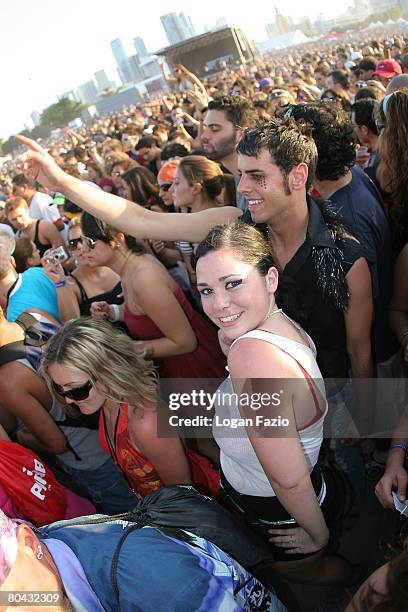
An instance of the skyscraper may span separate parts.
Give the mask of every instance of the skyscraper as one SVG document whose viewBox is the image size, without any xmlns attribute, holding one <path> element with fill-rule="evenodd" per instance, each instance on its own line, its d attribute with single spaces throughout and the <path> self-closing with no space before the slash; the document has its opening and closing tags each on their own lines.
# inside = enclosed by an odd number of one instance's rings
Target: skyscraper
<svg viewBox="0 0 408 612">
<path fill-rule="evenodd" d="M 138 55 L 139 54 L 136 54 L 129 57 L 129 65 L 131 69 L 132 73 L 133 81 L 137 81 L 136 82 L 140 81 L 144 79 L 144 75 L 142 70 L 140 66 L 140 59 Z"/>
<path fill-rule="evenodd" d="M 170 45 L 172 45 L 192 37 L 196 36 L 196 32 L 189 16 L 182 12 L 178 14 L 174 13 L 169 13 L 161 16 L 160 18 Z"/>
<path fill-rule="evenodd" d="M 98 96 L 97 88 L 93 80 L 91 80 L 79 86 L 77 90 L 78 95 L 82 103 L 86 104 L 87 103 L 91 103 L 95 102 L 95 101 Z"/>
<path fill-rule="evenodd" d="M 95 71 L 94 75 L 98 90 L 100 92 L 107 89 L 112 89 L 116 86 L 115 85 L 112 81 L 109 80 L 105 72 L 105 70 L 100 70 L 96 72 Z"/>
<path fill-rule="evenodd" d="M 120 39 L 116 39 L 110 43 L 111 49 L 116 61 L 118 73 L 124 85 L 133 81 L 133 77 L 132 72 L 127 55 L 122 42 Z"/>
<path fill-rule="evenodd" d="M 140 37 L 138 36 L 133 39 L 133 44 L 137 55 L 142 59 L 148 56 L 149 54 L 145 45 L 144 40 Z"/>
</svg>

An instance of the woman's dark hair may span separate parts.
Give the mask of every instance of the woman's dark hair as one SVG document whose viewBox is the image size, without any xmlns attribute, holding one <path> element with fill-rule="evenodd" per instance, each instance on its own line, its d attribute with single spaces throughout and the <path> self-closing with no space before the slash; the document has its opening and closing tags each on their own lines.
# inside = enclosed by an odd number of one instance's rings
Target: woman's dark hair
<svg viewBox="0 0 408 612">
<path fill-rule="evenodd" d="M 84 212 L 81 217 L 81 227 L 83 235 L 90 238 L 108 243 L 115 240 L 120 232 L 120 231 L 102 221 L 97 219 L 89 213 Z M 144 248 L 134 237 L 124 234 L 126 247 L 136 254 L 143 254 L 146 252 Z"/>
<path fill-rule="evenodd" d="M 159 202 L 159 188 L 153 174 L 147 168 L 141 167 L 134 167 L 127 170 L 120 176 L 127 184 L 130 188 L 131 192 L 132 201 L 146 207 Z"/>
<path fill-rule="evenodd" d="M 216 226 L 210 230 L 206 237 L 198 246 L 195 253 L 193 262 L 195 268 L 199 259 L 211 252 L 226 249 L 231 250 L 238 259 L 256 268 L 261 276 L 266 276 L 270 267 L 277 267 L 269 244 L 263 234 L 254 226 L 238 221 L 230 224 Z M 300 309 L 298 297 L 294 282 L 284 277 L 280 277 L 278 288 L 275 295 L 277 305 L 281 308 L 292 318 L 300 322 L 303 318 L 303 314 Z"/>
</svg>

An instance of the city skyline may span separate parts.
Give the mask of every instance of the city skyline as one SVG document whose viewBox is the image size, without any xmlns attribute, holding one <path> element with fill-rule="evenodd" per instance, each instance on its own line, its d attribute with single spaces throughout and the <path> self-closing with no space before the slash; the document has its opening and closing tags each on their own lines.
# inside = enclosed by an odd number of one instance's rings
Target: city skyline
<svg viewBox="0 0 408 612">
<path fill-rule="evenodd" d="M 115 61 L 110 49 L 110 42 L 118 38 L 122 41 L 127 58 L 135 54 L 134 39 L 141 37 L 150 53 L 169 45 L 159 17 L 168 12 L 168 3 L 164 0 L 157 0 L 154 7 L 144 7 L 142 20 L 135 0 L 122 0 L 120 11 L 115 11 L 107 0 L 89 0 L 85 3 L 72 0 L 69 7 L 47 0 L 42 0 L 40 9 L 27 0 L 16 0 L 0 7 L 2 22 L 7 25 L 3 32 L 3 45 L 8 51 L 9 62 L 4 62 L 2 73 L 7 93 L 3 95 L 3 112 L 0 116 L 0 136 L 4 139 L 22 129 L 34 110 L 39 111 L 56 102 L 62 92 L 69 92 L 92 80 L 95 72 L 104 70 L 109 80 L 117 81 Z M 224 0 L 220 16 L 220 6 L 211 0 L 203 7 L 187 6 L 185 0 L 173 0 L 172 9 L 175 13 L 186 13 L 192 21 L 198 34 L 204 32 L 204 24 L 215 23 L 220 18 L 225 18 L 229 25 L 241 27 L 251 39 L 265 40 L 265 24 L 274 20 L 274 6 L 254 16 L 248 9 L 239 8 L 234 0 Z M 310 17 L 315 17 L 322 12 L 329 17 L 346 10 L 348 3 L 330 7 L 322 0 L 310 0 L 308 7 Z M 299 2 L 292 3 L 289 8 L 280 0 L 275 3 L 278 9 L 288 16 L 297 19 L 304 13 L 304 5 Z"/>
</svg>

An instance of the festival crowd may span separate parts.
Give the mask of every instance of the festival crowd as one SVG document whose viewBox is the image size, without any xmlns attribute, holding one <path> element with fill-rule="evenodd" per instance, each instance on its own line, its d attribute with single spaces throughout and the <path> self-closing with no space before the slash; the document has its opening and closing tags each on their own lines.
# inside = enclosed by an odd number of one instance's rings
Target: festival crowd
<svg viewBox="0 0 408 612">
<path fill-rule="evenodd" d="M 357 515 L 368 488 L 367 469 L 377 469 L 376 495 L 385 512 L 408 513 L 406 457 L 408 441 L 405 389 L 408 333 L 408 37 L 396 36 L 307 44 L 201 79 L 182 65 L 174 65 L 166 93 L 74 130 L 66 128 L 40 144 L 20 135 L 18 152 L 0 168 L 0 604 L 38 610 L 230 611 L 235 610 L 302 611 L 297 584 L 332 587 L 338 594 L 334 611 L 407 610 L 408 540 L 402 537 L 397 555 L 369 575 L 337 553 L 348 499 Z M 191 400 L 198 391 L 212 402 L 203 407 Z M 267 397 L 260 410 L 254 401 Z"/>
</svg>

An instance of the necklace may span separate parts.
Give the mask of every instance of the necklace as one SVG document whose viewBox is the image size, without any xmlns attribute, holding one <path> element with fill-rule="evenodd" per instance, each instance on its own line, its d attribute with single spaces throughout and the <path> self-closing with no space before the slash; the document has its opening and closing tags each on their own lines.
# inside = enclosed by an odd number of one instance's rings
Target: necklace
<svg viewBox="0 0 408 612">
<path fill-rule="evenodd" d="M 272 312 L 267 315 L 261 324 L 262 325 L 271 317 L 275 314 L 283 312 L 281 308 L 275 308 Z"/>
<path fill-rule="evenodd" d="M 127 256 L 122 266 L 122 268 L 119 275 L 122 279 L 125 271 L 133 253 L 132 254 L 132 250 Z"/>
</svg>

